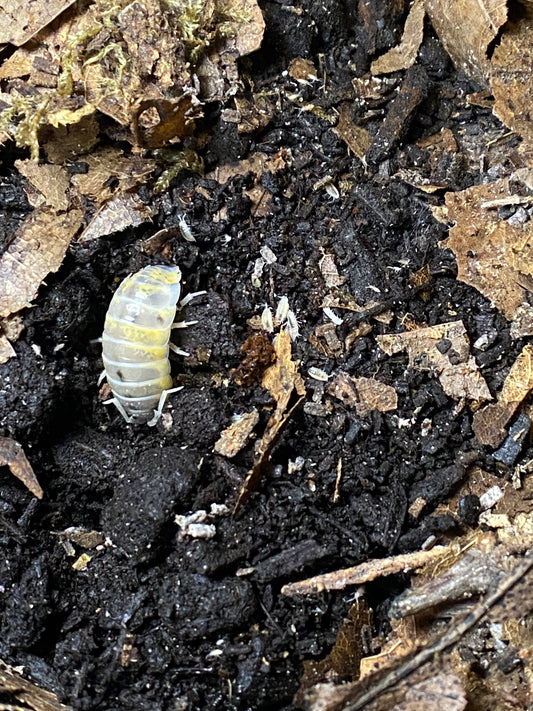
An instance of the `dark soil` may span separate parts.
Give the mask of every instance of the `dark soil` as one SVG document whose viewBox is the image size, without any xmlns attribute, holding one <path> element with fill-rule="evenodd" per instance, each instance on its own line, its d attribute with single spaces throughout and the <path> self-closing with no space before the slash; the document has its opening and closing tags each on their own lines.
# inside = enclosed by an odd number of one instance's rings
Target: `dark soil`
<svg viewBox="0 0 533 711">
<path fill-rule="evenodd" d="M 491 333 L 490 345 L 477 359 L 493 393 L 522 345 L 510 341 L 508 325 L 478 292 L 455 280 L 453 256 L 437 247 L 447 229 L 433 219 L 428 205 L 442 203 L 442 191 L 430 196 L 392 176 L 402 167 L 423 170 L 427 157 L 416 141 L 449 127 L 461 147 L 503 130 L 488 110 L 467 104 L 465 95 L 478 89 L 457 73 L 428 27 L 416 70 L 397 74 L 390 92 L 364 121 L 375 139 L 365 167 L 351 154 L 323 115 L 336 116 L 343 101 L 352 101 L 355 122 L 367 111 L 353 100 L 352 79 L 368 71 L 371 60 L 400 39 L 403 19 L 394 2 L 359 3 L 306 0 L 296 13 L 277 2 L 262 2 L 267 28 L 263 48 L 241 66 L 255 89 L 279 94 L 279 110 L 261 134 L 242 137 L 214 105 L 205 112 L 213 137 L 204 154 L 207 170 L 259 151 L 271 155 L 291 149 L 286 168 L 261 179 L 273 197 L 269 217 L 254 217 L 245 189 L 253 184 L 252 174 L 237 176 L 225 184 L 182 173 L 163 197 L 146 196 L 158 210 L 153 226 L 111 236 L 89 247 L 73 246 L 59 272 L 48 279 L 33 307 L 23 312 L 25 332 L 14 346 L 18 356 L 0 367 L 0 433 L 20 441 L 45 491 L 38 503 L 4 467 L 0 471 L 0 656 L 76 710 L 289 709 L 305 659 L 323 657 L 330 650 L 354 590 L 299 599 L 280 595 L 284 583 L 396 552 L 416 550 L 432 533 L 441 541 L 476 522 L 475 517 L 431 516 L 462 479 L 467 463 L 478 459 L 494 472 L 491 458 L 473 439 L 471 409 L 460 409 L 428 373 L 407 369 L 407 355 L 388 357 L 376 345 L 375 334 L 401 330 L 404 315 L 430 325 L 462 318 L 472 341 Z M 105 313 L 117 284 L 126 274 L 164 258 L 141 253 L 140 241 L 162 227 L 175 224 L 184 210 L 196 244 L 177 237 L 170 242 L 173 260 L 183 268 L 185 292 L 205 289 L 208 294 L 187 306 L 185 317 L 200 322 L 179 334 L 179 342 L 193 357 L 174 359 L 174 373 L 184 389 L 170 397 L 172 426 L 131 426 L 98 399 L 101 335 Z M 213 453 L 213 445 L 234 414 L 259 409 L 261 434 L 272 410 L 272 400 L 260 386 L 239 387 L 230 374 L 243 358 L 240 348 L 252 331 L 246 321 L 286 294 L 302 332 L 293 345 L 307 388 L 306 403 L 295 412 L 265 470 L 260 490 L 250 497 L 236 517 L 230 515 L 253 458 L 253 442 L 230 461 Z M 316 326 L 327 322 L 320 306 L 326 290 L 318 263 L 325 252 L 333 253 L 347 290 L 362 303 L 389 298 L 393 317 L 388 327 L 371 320 L 372 330 L 336 358 L 319 352 L 307 340 Z M 397 389 L 398 411 L 361 417 L 325 392 L 325 384 L 306 376 L 310 367 L 377 378 Z M 6 150 L 0 170 L 1 239 L 6 240 L 29 209 L 13 166 L 14 154 Z M 211 507 L 226 504 L 226 512 L 212 515 L 217 534 L 211 539 L 181 537 L 173 516 Z M 71 526 L 103 532 L 107 543 L 87 552 L 93 557 L 83 571 L 71 567 L 84 548 L 56 535 Z M 482 181 L 478 164 L 446 160 L 437 169 L 455 191 Z M 388 603 L 408 581 L 384 580 L 368 590 L 378 629 Z M 308 57 L 319 69 L 320 80 L 301 87 L 284 71 L 293 57 Z M 395 134 L 386 131 L 405 106 L 395 101 L 401 89 L 418 92 L 419 102 Z M 429 262 L 433 275 L 428 302 L 412 290 L 408 277 Z M 253 266 L 263 244 L 271 248 L 278 260 L 264 268 L 260 287 L 252 285 Z M 329 175 L 337 186 L 347 177 L 354 183 L 338 200 L 315 184 Z M 409 505 L 421 495 L 428 503 L 416 523 L 408 514 Z M 343 472 L 338 503 L 333 501 L 339 459 Z M 422 437 L 421 421 L 431 420 L 431 430 Z M 301 109 L 307 103 L 321 108 L 323 113 Z M 289 474 L 288 461 L 304 460 Z M 300 102 L 286 98 L 300 92 Z"/>
</svg>

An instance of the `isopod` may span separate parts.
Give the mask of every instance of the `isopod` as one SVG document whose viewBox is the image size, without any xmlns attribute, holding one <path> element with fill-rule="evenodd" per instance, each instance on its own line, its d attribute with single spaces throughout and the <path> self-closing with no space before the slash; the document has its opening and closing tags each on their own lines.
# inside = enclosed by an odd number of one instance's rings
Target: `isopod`
<svg viewBox="0 0 533 711">
<path fill-rule="evenodd" d="M 104 373 L 114 397 L 105 404 L 113 402 L 127 423 L 155 425 L 161 415 L 168 395 L 181 388 L 173 388 L 170 372 L 169 349 L 188 355 L 170 343 L 171 328 L 184 327 L 194 322 L 173 324 L 181 291 L 181 272 L 178 266 L 148 266 L 125 278 L 119 286 L 112 299 L 106 315 L 102 339 L 103 351 Z M 187 303 L 202 292 L 190 295 L 181 301 L 180 305 Z"/>
</svg>

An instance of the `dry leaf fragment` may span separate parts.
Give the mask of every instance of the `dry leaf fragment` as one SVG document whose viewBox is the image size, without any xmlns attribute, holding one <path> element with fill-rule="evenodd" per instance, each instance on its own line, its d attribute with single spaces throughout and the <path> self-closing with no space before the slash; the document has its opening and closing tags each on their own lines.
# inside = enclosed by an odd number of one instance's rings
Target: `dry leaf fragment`
<svg viewBox="0 0 533 711">
<path fill-rule="evenodd" d="M 487 83 L 490 67 L 487 51 L 490 45 L 507 19 L 507 3 L 503 0 L 426 0 L 426 9 L 432 24 L 443 45 L 457 68 L 482 85 Z"/>
<path fill-rule="evenodd" d="M 533 345 L 526 345 L 513 364 L 506 378 L 501 391 L 497 398 L 497 402 L 492 403 L 475 413 L 473 420 L 473 427 L 476 437 L 481 444 L 495 448 L 499 446 L 507 435 L 505 428 L 517 409 L 533 387 L 533 371 L 532 367 Z"/>
<path fill-rule="evenodd" d="M 4 286 L 0 295 L 0 316 L 7 316 L 29 306 L 31 301 L 36 297 L 38 289 L 46 275 L 59 269 L 69 244 L 81 225 L 83 215 L 80 210 L 73 210 L 65 214 L 58 215 L 41 211 L 35 211 L 28 216 L 16 233 L 14 239 L 0 259 L 0 283 Z"/>
<path fill-rule="evenodd" d="M 10 438 L 0 437 L 0 466 L 8 466 L 12 474 L 21 481 L 32 494 L 40 499 L 43 497 L 43 491 L 35 475 L 31 466 L 24 453 L 22 446 L 16 441 Z"/>
<path fill-rule="evenodd" d="M 469 352 L 469 339 L 462 321 L 456 321 L 398 334 L 387 334 L 377 337 L 378 345 L 389 355 L 405 351 L 409 352 L 409 367 L 432 371 L 439 379 L 445 392 L 451 397 L 457 399 L 466 398 L 476 400 L 489 400 L 493 398 L 483 377 L 479 372 L 475 359 Z"/>
<path fill-rule="evenodd" d="M 129 227 L 135 227 L 151 220 L 152 214 L 152 209 L 134 193 L 126 193 L 108 201 L 98 212 L 80 236 L 78 240 L 81 245 L 100 237 L 124 230 Z"/>
<path fill-rule="evenodd" d="M 340 276 L 335 262 L 335 258 L 333 254 L 325 254 L 319 262 L 319 267 L 327 287 L 337 287 L 343 285 L 347 278 Z"/>
<path fill-rule="evenodd" d="M 441 246 L 452 250 L 456 256 L 458 268 L 458 279 L 473 286 L 493 302 L 509 321 L 519 316 L 524 320 L 523 310 L 529 306 L 521 282 L 524 277 L 533 277 L 533 264 L 530 258 L 530 243 L 533 238 L 532 223 L 517 226 L 499 218 L 498 211 L 490 206 L 494 200 L 512 201 L 515 196 L 510 187 L 509 179 L 502 179 L 492 183 L 473 187 L 459 193 L 446 193 L 446 220 L 455 222 L 446 240 L 442 242 Z M 533 335 L 533 321 L 530 317 L 528 330 L 524 321 L 524 335 Z"/>
<path fill-rule="evenodd" d="M 418 51 L 423 39 L 425 8 L 424 0 L 415 0 L 409 11 L 405 24 L 404 30 L 400 44 L 393 48 L 373 62 L 371 66 L 371 71 L 373 75 L 384 74 L 406 69 L 414 63 L 417 57 Z"/>
<path fill-rule="evenodd" d="M 7 337 L 3 334 L 0 334 L 0 365 L 6 362 L 13 357 L 17 355 Z"/>
<path fill-rule="evenodd" d="M 0 28 L 0 43 L 8 43 L 18 46 L 26 43 L 35 34 L 45 27 L 69 6 L 74 4 L 74 0 L 26 0 L 22 3 L 18 0 L 0 0 L 0 14 L 2 21 Z"/>
<path fill-rule="evenodd" d="M 287 423 L 295 410 L 304 398 L 306 391 L 302 376 L 298 373 L 297 365 L 291 358 L 292 343 L 291 338 L 287 330 L 283 330 L 275 337 L 274 346 L 276 361 L 263 374 L 262 385 L 276 401 L 276 409 L 268 421 L 264 434 L 257 446 L 253 466 L 245 481 L 234 509 L 234 515 L 238 511 L 244 502 L 257 487 L 260 481 L 263 466 L 268 460 L 273 448 Z"/>
<path fill-rule="evenodd" d="M 351 151 L 362 161 L 372 143 L 372 138 L 367 129 L 354 123 L 351 112 L 352 104 L 348 102 L 344 102 L 341 107 L 338 123 L 334 131 L 346 144 Z"/>
<path fill-rule="evenodd" d="M 214 446 L 214 451 L 223 456 L 230 458 L 235 456 L 246 444 L 253 429 L 259 420 L 259 413 L 255 408 L 252 412 L 236 415 L 232 419 L 231 425 L 223 431 Z"/>
<path fill-rule="evenodd" d="M 362 377 L 355 378 L 344 372 L 338 374 L 328 388 L 328 392 L 342 401 L 345 405 L 356 408 L 357 413 L 360 417 L 364 417 L 373 410 L 385 412 L 397 409 L 397 395 L 394 388 L 375 379 Z"/>
<path fill-rule="evenodd" d="M 531 118 L 531 105 L 533 101 L 533 79 L 531 70 L 533 61 L 533 18 L 525 17 L 514 23 L 508 23 L 495 49 L 491 62 L 490 84 L 494 98 L 493 112 L 508 127 L 522 136 L 527 145 L 526 151 L 531 152 L 533 145 L 533 124 Z"/>
<path fill-rule="evenodd" d="M 35 195 L 29 190 L 28 198 L 33 207 L 47 206 L 56 212 L 66 211 L 70 203 L 68 192 L 70 185 L 70 176 L 62 165 L 40 164 L 32 160 L 19 160 L 14 163 L 17 169 L 30 183 L 39 194 L 39 198 L 35 200 Z"/>
<path fill-rule="evenodd" d="M 134 155 L 124 155 L 122 151 L 112 148 L 105 148 L 94 152 L 90 155 L 84 157 L 84 162 L 87 166 L 87 172 L 77 174 L 72 177 L 72 182 L 77 188 L 81 194 L 100 204 L 114 197 L 117 193 L 131 191 L 147 181 L 156 166 L 155 161 Z M 114 188 L 110 186 L 118 183 Z"/>
</svg>

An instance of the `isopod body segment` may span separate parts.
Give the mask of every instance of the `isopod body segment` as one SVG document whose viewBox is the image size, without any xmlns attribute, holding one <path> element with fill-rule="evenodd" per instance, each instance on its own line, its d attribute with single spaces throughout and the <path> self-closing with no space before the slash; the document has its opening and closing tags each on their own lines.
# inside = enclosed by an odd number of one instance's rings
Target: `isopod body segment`
<svg viewBox="0 0 533 711">
<path fill-rule="evenodd" d="M 178 266 L 148 266 L 126 277 L 115 292 L 106 315 L 102 340 L 105 375 L 114 397 L 109 401 L 114 403 L 127 422 L 155 424 L 160 415 L 166 399 L 172 387 L 172 379 L 170 373 L 169 348 L 170 335 L 181 290 L 181 272 Z"/>
</svg>

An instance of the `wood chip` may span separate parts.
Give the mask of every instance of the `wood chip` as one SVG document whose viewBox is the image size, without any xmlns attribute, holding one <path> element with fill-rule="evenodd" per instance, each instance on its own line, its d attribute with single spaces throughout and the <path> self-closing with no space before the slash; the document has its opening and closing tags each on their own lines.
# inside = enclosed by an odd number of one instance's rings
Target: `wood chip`
<svg viewBox="0 0 533 711">
<path fill-rule="evenodd" d="M 32 494 L 40 499 L 43 497 L 43 491 L 23 450 L 22 446 L 16 441 L 10 438 L 0 437 L 0 466 L 8 466 L 12 474 L 21 481 Z"/>
<path fill-rule="evenodd" d="M 356 566 L 312 577 L 305 580 L 283 586 L 281 590 L 283 595 L 292 596 L 299 594 L 314 594 L 327 590 L 340 590 L 351 585 L 362 585 L 373 580 L 383 577 L 420 568 L 429 563 L 440 560 L 446 555 L 446 547 L 438 546 L 428 551 L 421 551 L 380 559 L 370 560 Z"/>
<path fill-rule="evenodd" d="M 17 700 L 14 704 L 2 703 L 1 708 L 7 711 L 19 711 L 26 710 L 41 711 L 72 711 L 72 707 L 60 703 L 56 694 L 40 688 L 31 682 L 23 678 L 19 670 L 12 667 L 0 660 L 0 694 L 7 699 Z"/>
<path fill-rule="evenodd" d="M 36 211 L 29 215 L 17 231 L 13 240 L 0 259 L 0 282 L 3 286 L 0 296 L 0 316 L 8 316 L 30 305 L 31 301 L 36 297 L 39 287 L 48 273 L 57 271 L 61 264 L 69 244 L 81 225 L 83 215 L 80 210 L 73 210 L 65 214 L 57 215 L 41 211 Z"/>
</svg>

